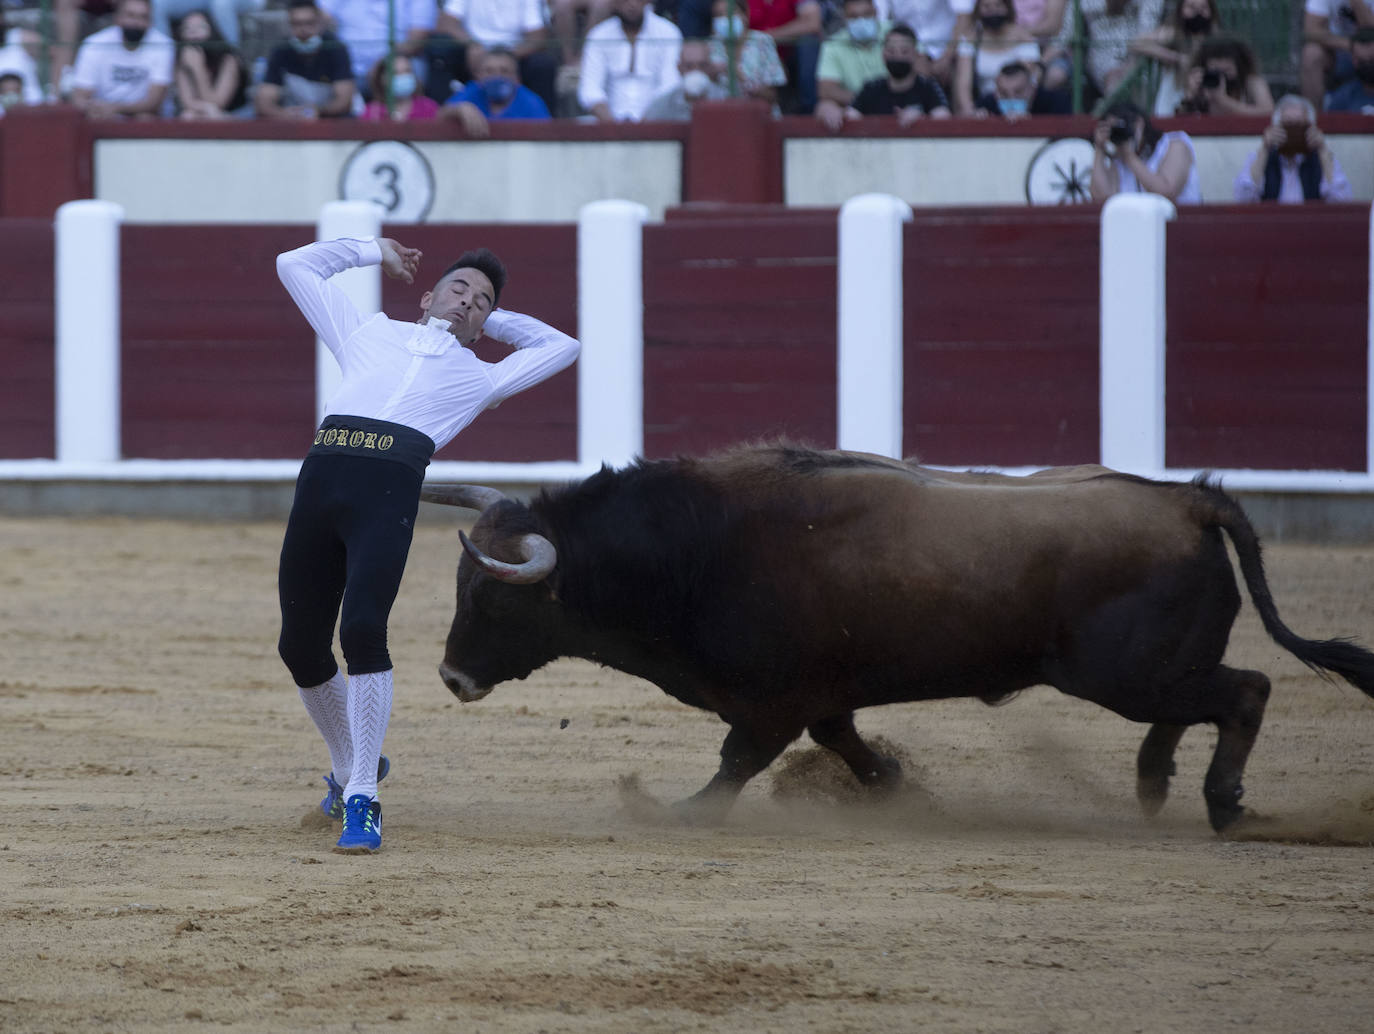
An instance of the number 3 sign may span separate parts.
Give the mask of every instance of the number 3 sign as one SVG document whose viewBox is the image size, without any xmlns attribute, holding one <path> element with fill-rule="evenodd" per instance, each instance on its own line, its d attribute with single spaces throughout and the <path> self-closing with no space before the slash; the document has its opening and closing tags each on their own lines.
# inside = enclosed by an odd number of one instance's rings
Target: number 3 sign
<svg viewBox="0 0 1374 1034">
<path fill-rule="evenodd" d="M 374 141 L 360 146 L 346 159 L 340 178 L 339 193 L 342 200 L 373 201 L 385 209 L 387 223 L 423 222 L 434 200 L 435 184 L 433 173 L 428 161 L 413 145 L 399 141 Z"/>
</svg>

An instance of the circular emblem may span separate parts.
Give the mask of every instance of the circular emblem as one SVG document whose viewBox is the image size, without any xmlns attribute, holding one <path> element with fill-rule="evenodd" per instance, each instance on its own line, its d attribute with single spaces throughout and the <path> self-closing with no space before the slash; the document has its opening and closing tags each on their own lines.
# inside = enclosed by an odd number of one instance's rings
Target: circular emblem
<svg viewBox="0 0 1374 1034">
<path fill-rule="evenodd" d="M 413 145 L 399 141 L 373 141 L 359 146 L 346 160 L 340 177 L 339 192 L 341 200 L 376 202 L 386 210 L 386 222 L 423 222 L 434 200 L 435 184 L 433 173 L 428 161 Z"/>
<path fill-rule="evenodd" d="M 1090 202 L 1090 179 L 1095 148 L 1089 141 L 1078 138 L 1064 138 L 1050 141 L 1038 150 L 1028 165 L 1025 184 L 1026 198 L 1030 203 L 1040 205 L 1061 205 Z"/>
</svg>

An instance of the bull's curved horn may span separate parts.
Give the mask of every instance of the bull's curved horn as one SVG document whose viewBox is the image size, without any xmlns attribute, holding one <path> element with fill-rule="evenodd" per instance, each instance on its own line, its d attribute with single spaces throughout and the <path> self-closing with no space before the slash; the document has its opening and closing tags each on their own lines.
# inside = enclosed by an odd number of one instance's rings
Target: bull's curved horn
<svg viewBox="0 0 1374 1034">
<path fill-rule="evenodd" d="M 423 486 L 420 495 L 421 501 L 482 511 L 509 497 L 496 489 L 483 486 L 460 484 L 436 484 Z"/>
<path fill-rule="evenodd" d="M 556 548 L 546 537 L 532 533 L 521 536 L 519 547 L 526 560 L 521 564 L 512 564 L 497 560 L 485 554 L 469 540 L 465 533 L 460 530 L 459 535 L 464 551 L 485 572 L 500 581 L 515 584 L 531 584 L 542 580 L 553 571 L 557 560 Z"/>
</svg>

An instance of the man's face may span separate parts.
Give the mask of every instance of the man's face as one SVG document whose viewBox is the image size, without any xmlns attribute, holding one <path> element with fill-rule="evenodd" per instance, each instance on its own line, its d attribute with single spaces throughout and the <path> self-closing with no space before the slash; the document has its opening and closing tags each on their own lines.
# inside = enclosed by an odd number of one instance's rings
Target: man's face
<svg viewBox="0 0 1374 1034">
<path fill-rule="evenodd" d="M 678 69 L 684 76 L 691 71 L 702 71 L 711 76 L 713 70 L 710 60 L 709 48 L 704 44 L 696 41 L 684 42 L 681 48 Z"/>
<path fill-rule="evenodd" d="M 876 7 L 872 0 L 847 0 L 843 8 L 844 17 L 848 20 L 876 17 L 877 13 Z"/>
<path fill-rule="evenodd" d="M 1368 41 L 1352 41 L 1351 46 L 1351 53 L 1352 61 L 1356 66 L 1363 62 L 1374 62 L 1374 40 Z"/>
<path fill-rule="evenodd" d="M 478 69 L 478 78 L 482 80 L 498 78 L 504 78 L 516 83 L 520 83 L 518 64 L 512 55 L 499 53 L 493 54 L 489 53 L 483 57 Z"/>
<path fill-rule="evenodd" d="M 451 324 L 450 330 L 463 344 L 469 344 L 479 337 L 486 319 L 492 310 L 495 292 L 489 278 L 478 269 L 462 267 L 444 276 L 431 291 L 425 292 L 420 301 L 423 316 L 448 320 Z"/>
<path fill-rule="evenodd" d="M 619 16 L 624 24 L 636 28 L 642 24 L 647 0 L 616 0 L 614 11 Z"/>
<path fill-rule="evenodd" d="M 1034 95 L 1034 88 L 1030 76 L 1023 71 L 1019 71 L 1012 73 L 998 73 L 995 84 L 998 96 L 1003 98 L 1031 100 Z"/>
<path fill-rule="evenodd" d="M 151 24 L 150 6 L 147 0 L 124 0 L 117 8 L 113 17 L 113 23 L 121 28 L 142 29 L 147 30 Z"/>
<path fill-rule="evenodd" d="M 884 42 L 882 52 L 884 61 L 890 60 L 916 62 L 917 48 L 913 41 L 907 36 L 897 33 L 893 33 L 888 36 Z"/>
<path fill-rule="evenodd" d="M 312 7 L 296 7 L 289 10 L 289 24 L 292 35 L 298 40 L 305 41 L 318 34 L 320 30 L 320 16 L 318 10 Z"/>
</svg>

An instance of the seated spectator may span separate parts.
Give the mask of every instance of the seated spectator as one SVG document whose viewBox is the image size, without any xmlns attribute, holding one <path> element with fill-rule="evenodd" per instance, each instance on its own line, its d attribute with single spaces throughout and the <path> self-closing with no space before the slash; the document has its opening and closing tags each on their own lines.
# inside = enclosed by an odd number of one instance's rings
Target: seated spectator
<svg viewBox="0 0 1374 1034">
<path fill-rule="evenodd" d="M 899 125 L 904 127 L 924 117 L 949 118 L 950 110 L 946 96 L 936 79 L 921 73 L 930 69 L 930 62 L 918 49 L 915 33 L 908 25 L 898 23 L 888 31 L 883 44 L 883 56 L 887 75 L 864 84 L 848 107 L 841 109 L 834 101 L 824 100 L 818 102 L 816 114 L 833 132 L 840 129 L 844 121 L 869 116 L 896 114 Z"/>
<path fill-rule="evenodd" d="M 19 27 L 3 28 L 3 20 L 0 20 L 0 59 L 0 74 L 17 77 L 20 83 L 20 98 L 23 103 L 38 104 L 44 100 L 44 90 L 39 78 L 39 70 L 35 55 L 40 52 L 42 42 L 36 33 Z"/>
<path fill-rule="evenodd" d="M 1269 115 L 1274 109 L 1272 94 L 1265 79 L 1257 72 L 1254 54 L 1249 45 L 1235 36 L 1213 35 L 1200 44 L 1188 75 L 1188 94 L 1177 109 L 1179 114 Z"/>
<path fill-rule="evenodd" d="M 1004 66 L 995 77 L 993 90 L 979 98 L 977 116 L 999 116 L 1012 120 L 1034 114 L 1062 114 L 1055 96 L 1046 94 L 1040 87 L 1036 66 L 1019 61 L 1013 61 Z"/>
<path fill-rule="evenodd" d="M 843 9 L 845 24 L 843 28 L 826 39 L 821 46 L 817 72 L 817 101 L 831 101 L 842 109 L 849 106 L 858 92 L 867 82 L 885 77 L 886 71 L 883 55 L 883 42 L 891 26 L 879 20 L 873 0 L 844 0 Z"/>
<path fill-rule="evenodd" d="M 172 83 L 175 48 L 173 41 L 158 30 L 150 28 L 151 12 L 148 0 L 120 0 L 115 8 L 113 24 L 88 36 L 78 50 L 73 73 L 71 102 L 92 117 L 155 116 L 161 111 Z"/>
<path fill-rule="evenodd" d="M 1139 108 L 1127 102 L 1119 102 L 1111 107 L 1095 128 L 1093 139 L 1095 152 L 1090 180 L 1091 200 L 1100 202 L 1117 193 L 1154 193 L 1180 204 L 1202 202 L 1194 148 L 1188 133 L 1176 131 L 1161 134 Z"/>
<path fill-rule="evenodd" d="M 1129 49 L 1132 41 L 1153 31 L 1160 25 L 1164 0 L 1081 0 L 1080 8 L 1088 41 L 1086 74 L 1090 95 L 1108 95 L 1117 87 L 1135 65 Z M 1066 17 L 1053 46 L 1071 50 L 1075 30 L 1072 18 Z M 1057 66 L 1047 73 L 1043 86 L 1054 91 L 1063 87 L 1062 72 L 1066 66 Z"/>
<path fill-rule="evenodd" d="M 405 121 L 434 119 L 441 108 L 433 99 L 419 92 L 419 84 L 413 61 L 408 56 L 398 53 L 393 58 L 381 58 L 369 73 L 369 84 L 372 100 L 368 102 L 361 117 L 370 121 Z"/>
<path fill-rule="evenodd" d="M 1016 62 L 1035 66 L 1040 60 L 1040 47 L 1023 26 L 1015 21 L 1015 0 L 976 0 L 972 33 L 957 44 L 954 89 L 954 111 L 962 115 L 974 115 L 979 107 L 979 98 L 995 92 L 995 81 L 998 73 L 1005 65 Z"/>
<path fill-rule="evenodd" d="M 1354 76 L 1354 69 L 1351 54 L 1351 41 L 1358 27 L 1374 25 L 1374 8 L 1368 0 L 1306 0 L 1303 21 L 1303 44 L 1300 57 L 1301 93 L 1319 107 L 1328 91 L 1337 89 Z"/>
<path fill-rule="evenodd" d="M 895 23 L 905 23 L 915 31 L 922 47 L 933 63 L 931 73 L 948 93 L 953 88 L 957 41 L 972 32 L 972 15 L 974 0 L 889 0 L 889 17 Z M 1059 4 L 1062 18 L 1062 8 L 1065 0 L 1050 0 Z"/>
<path fill-rule="evenodd" d="M 10 109 L 26 105 L 23 80 L 18 73 L 5 71 L 0 73 L 0 116 Z"/>
<path fill-rule="evenodd" d="M 1351 186 L 1339 162 L 1329 148 L 1324 135 L 1315 125 L 1316 111 L 1310 101 L 1299 95 L 1289 94 L 1279 100 L 1270 124 L 1261 136 L 1261 146 L 1249 156 L 1234 182 L 1234 195 L 1237 202 L 1267 201 L 1286 204 L 1322 201 L 1347 201 L 1352 199 Z"/>
<path fill-rule="evenodd" d="M 671 120 L 684 121 L 691 120 L 693 106 L 703 100 L 719 100 L 728 98 L 729 92 L 716 78 L 718 66 L 711 59 L 710 47 L 705 40 L 689 39 L 683 41 L 677 66 L 682 79 L 679 84 L 655 98 L 644 112 L 643 121 Z"/>
<path fill-rule="evenodd" d="M 785 81 L 778 84 L 778 103 L 781 110 L 790 114 L 812 114 L 816 103 L 817 64 L 827 14 L 839 5 L 836 0 L 744 0 L 737 5 L 748 12 L 748 29 L 766 34 L 773 42 L 785 74 Z M 677 22 L 684 35 L 690 37 L 721 35 L 713 32 L 718 18 L 730 15 L 736 0 L 730 0 L 721 11 L 721 0 L 677 0 Z"/>
<path fill-rule="evenodd" d="M 1156 29 L 1137 38 L 1130 44 L 1130 53 L 1156 62 L 1161 72 L 1152 111 L 1157 116 L 1170 116 L 1176 113 L 1179 105 L 1188 95 L 1188 75 L 1200 44 L 1222 28 L 1221 14 L 1214 0 L 1177 0 L 1167 22 Z"/>
<path fill-rule="evenodd" d="M 646 0 L 614 0 L 614 16 L 600 23 L 587 33 L 579 78 L 578 96 L 581 106 L 599 121 L 639 121 L 654 98 L 679 84 L 680 78 L 677 67 L 682 40 L 681 33 L 673 23 L 646 9 Z"/>
<path fill-rule="evenodd" d="M 318 0 L 318 5 L 325 18 L 324 27 L 333 33 L 346 49 L 357 94 L 368 101 L 368 76 L 377 61 L 394 51 L 411 56 L 420 55 L 435 28 L 438 15 L 436 0 Z M 394 2 L 394 27 L 390 9 Z"/>
<path fill-rule="evenodd" d="M 559 64 L 555 52 L 549 49 L 549 32 L 545 22 L 542 0 L 447 0 L 439 17 L 437 32 L 457 41 L 462 55 L 451 78 L 467 81 L 473 77 L 486 49 L 500 47 L 510 51 L 517 59 L 522 84 L 541 97 L 547 109 L 552 110 L 557 104 L 555 82 Z"/>
<path fill-rule="evenodd" d="M 1374 26 L 1361 26 L 1351 37 L 1350 52 L 1354 77 L 1326 96 L 1326 109 L 1330 111 L 1355 112 L 1374 115 Z"/>
<path fill-rule="evenodd" d="M 205 10 L 194 10 L 182 17 L 174 29 L 178 47 L 174 78 L 177 106 L 181 117 L 189 119 L 217 119 L 244 112 L 248 107 L 248 72 L 239 53 L 220 33 L 211 16 Z"/>
<path fill-rule="evenodd" d="M 765 32 L 748 28 L 748 0 L 715 0 L 712 9 L 713 14 L 710 43 L 710 61 L 718 67 L 728 69 L 732 45 L 738 95 L 752 97 L 773 104 L 777 102 L 777 88 L 787 83 L 787 77 L 773 39 Z M 721 78 L 728 83 L 728 77 Z"/>
<path fill-rule="evenodd" d="M 270 52 L 266 74 L 253 95 L 258 116 L 279 119 L 308 119 L 350 116 L 356 95 L 351 62 L 347 47 L 331 33 L 325 32 L 322 12 L 312 0 L 291 0 L 288 9 L 289 37 Z"/>
<path fill-rule="evenodd" d="M 520 83 L 518 62 L 512 52 L 503 48 L 492 48 L 484 52 L 475 78 L 448 100 L 439 112 L 440 117 L 457 119 L 469 137 L 484 138 L 490 135 L 489 120 L 548 119 L 551 114 L 542 99 Z"/>
<path fill-rule="evenodd" d="M 239 14 L 262 10 L 267 0 L 152 0 L 153 26 L 163 33 L 174 37 L 173 24 L 180 21 L 193 11 L 207 11 L 217 27 L 221 38 L 237 49 L 241 42 Z"/>
</svg>

